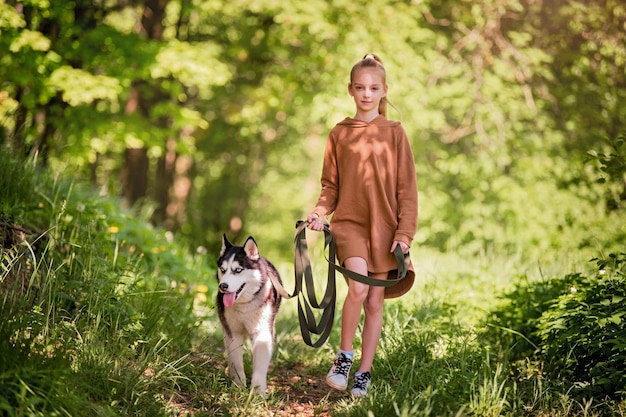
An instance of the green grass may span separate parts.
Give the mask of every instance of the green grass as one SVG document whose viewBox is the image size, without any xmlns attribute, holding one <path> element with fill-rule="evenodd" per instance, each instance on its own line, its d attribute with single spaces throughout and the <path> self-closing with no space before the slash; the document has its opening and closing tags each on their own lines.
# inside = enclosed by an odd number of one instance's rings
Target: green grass
<svg viewBox="0 0 626 417">
<path fill-rule="evenodd" d="M 115 415 L 167 415 L 172 393 L 181 387 L 191 387 L 195 383 L 186 376 L 192 340 L 201 318 L 192 313 L 197 294 L 191 285 L 181 286 L 183 277 L 208 274 L 207 266 L 185 253 L 181 246 L 169 242 L 165 232 L 151 229 L 146 220 L 121 209 L 117 202 L 94 197 L 72 185 L 43 177 L 38 179 L 40 186 L 30 192 L 22 210 L 15 201 L 11 213 L 1 212 L 3 242 L 0 253 L 0 279 L 4 290 L 0 305 L 0 407 L 7 416 L 38 415 L 46 416 Z"/>
<path fill-rule="evenodd" d="M 424 250 L 412 257 L 419 277 L 413 290 L 404 298 L 387 302 L 385 310 L 385 324 L 377 358 L 373 369 L 374 389 L 370 397 L 358 400 L 326 390 L 328 398 L 319 403 L 328 416 L 511 416 L 527 415 L 542 416 L 594 416 L 607 415 L 607 408 L 615 415 L 623 415 L 624 404 L 606 402 L 599 408 L 600 399 L 582 400 L 569 397 L 566 391 L 557 391 L 559 381 L 549 381 L 542 372 L 541 365 L 530 360 L 524 363 L 508 362 L 506 351 L 497 351 L 483 338 L 488 312 L 504 302 L 498 296 L 514 287 L 513 277 L 519 270 L 540 280 L 542 270 L 511 264 L 510 258 L 480 257 L 473 260 Z M 277 321 L 278 335 L 273 369 L 297 369 L 302 376 L 316 379 L 320 385 L 334 355 L 339 339 L 339 314 L 328 344 L 316 350 L 305 346 L 299 341 L 295 300 L 285 300 Z M 268 400 L 250 399 L 247 392 L 230 387 L 229 401 L 210 411 L 227 415 L 268 415 L 289 407 L 288 387 L 273 387 Z M 219 345 L 219 327 L 214 317 L 208 319 L 206 326 L 213 335 L 212 342 Z M 317 264 L 314 269 L 314 276 L 324 277 L 324 266 Z M 339 300 L 345 293 L 345 284 L 339 279 Z M 284 276 L 289 277 L 289 264 L 278 268 Z M 234 407 L 233 403 L 246 405 L 245 410 Z M 290 279 L 285 279 L 289 291 Z M 302 386 L 302 392 L 311 387 Z M 361 344 L 357 336 L 356 345 Z"/>
<path fill-rule="evenodd" d="M 323 379 L 338 346 L 341 302 L 329 342 L 315 350 L 301 342 L 295 300 L 284 300 L 277 321 L 277 334 L 267 399 L 231 385 L 226 375 L 221 332 L 213 304 L 216 285 L 212 256 L 192 253 L 165 232 L 148 226 L 147 214 L 124 211 L 115 200 L 95 197 L 73 185 L 12 166 L 8 170 L 20 175 L 19 184 L 4 189 L 11 207 L 1 212 L 2 244 L 0 251 L 0 411 L 5 416 L 261 416 L 308 412 L 312 415 L 353 416 L 623 416 L 626 405 L 620 398 L 577 398 L 570 387 L 544 373 L 545 363 L 531 355 L 521 358 L 512 354 L 526 336 L 512 329 L 490 335 L 494 322 L 493 312 L 508 304 L 504 295 L 515 289 L 522 277 L 530 283 L 575 272 L 589 273 L 592 254 L 570 254 L 565 259 L 556 252 L 529 263 L 520 256 L 493 253 L 476 256 L 417 249 L 411 254 L 418 278 L 412 291 L 401 299 L 386 301 L 384 329 L 373 371 L 374 382 L 371 396 L 357 400 L 326 388 Z M 315 276 L 320 284 L 326 281 L 319 240 L 311 245 Z M 292 265 L 277 264 L 288 291 L 293 289 Z M 338 277 L 338 298 L 345 296 L 346 284 Z M 25 194 L 20 184 L 39 184 Z M 252 368 L 248 349 L 245 368 Z"/>
</svg>

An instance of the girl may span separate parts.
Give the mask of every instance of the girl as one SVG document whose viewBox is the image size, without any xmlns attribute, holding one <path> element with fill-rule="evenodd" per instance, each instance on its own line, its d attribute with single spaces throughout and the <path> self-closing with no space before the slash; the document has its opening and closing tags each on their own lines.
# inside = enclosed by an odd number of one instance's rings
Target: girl
<svg viewBox="0 0 626 417">
<path fill-rule="evenodd" d="M 386 73 L 380 57 L 369 53 L 351 69 L 348 91 L 356 105 L 355 117 L 344 119 L 331 130 L 326 144 L 321 181 L 322 189 L 316 206 L 307 219 L 309 229 L 321 231 L 328 215 L 333 214 L 330 226 L 335 238 L 338 259 L 347 269 L 379 279 L 385 279 L 398 267 L 392 251 L 399 245 L 404 253 L 408 252 L 417 228 L 418 201 L 414 159 L 407 136 L 401 124 L 386 119 L 387 90 Z M 370 372 L 382 329 L 385 288 L 367 285 L 348 279 L 348 291 L 342 310 L 340 350 L 325 380 L 331 387 L 340 390 L 347 389 L 349 372 L 353 361 L 353 342 L 363 306 L 365 314 L 362 336 L 361 362 L 353 380 L 352 394 L 356 396 L 366 395 L 371 381 Z M 414 276 L 410 265 L 411 283 Z"/>
</svg>

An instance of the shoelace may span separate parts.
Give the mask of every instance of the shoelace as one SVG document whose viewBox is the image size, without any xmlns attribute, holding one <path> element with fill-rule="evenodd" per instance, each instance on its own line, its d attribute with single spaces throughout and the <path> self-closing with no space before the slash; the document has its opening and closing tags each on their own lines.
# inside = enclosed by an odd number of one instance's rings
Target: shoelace
<svg viewBox="0 0 626 417">
<path fill-rule="evenodd" d="M 335 366 L 334 373 L 336 374 L 340 374 L 347 377 L 350 368 L 353 361 L 344 354 L 342 352 L 337 358 L 334 364 Z"/>
<path fill-rule="evenodd" d="M 367 389 L 368 385 L 371 380 L 370 373 L 366 372 L 355 376 L 353 387 L 354 389 L 365 390 Z"/>
</svg>

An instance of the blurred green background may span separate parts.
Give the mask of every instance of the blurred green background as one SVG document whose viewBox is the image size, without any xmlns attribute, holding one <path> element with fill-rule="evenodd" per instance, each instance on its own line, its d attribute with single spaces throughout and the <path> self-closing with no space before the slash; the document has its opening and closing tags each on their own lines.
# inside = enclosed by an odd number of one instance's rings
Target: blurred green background
<svg viewBox="0 0 626 417">
<path fill-rule="evenodd" d="M 380 54 L 388 72 L 389 97 L 402 113 L 390 109 L 389 117 L 403 122 L 414 150 L 420 193 L 420 223 L 415 245 L 472 254 L 495 251 L 539 259 L 554 248 L 566 257 L 579 252 L 592 254 L 619 247 L 624 240 L 623 202 L 626 197 L 623 175 L 612 176 L 607 164 L 625 163 L 617 145 L 626 119 L 626 7 L 621 1 L 415 0 L 411 1 L 241 0 L 79 0 L 60 2 L 44 0 L 0 1 L 0 141 L 18 158 L 36 154 L 38 163 L 87 183 L 101 196 L 121 196 L 131 208 L 150 215 L 151 222 L 177 234 L 191 247 L 216 252 L 223 232 L 237 243 L 252 234 L 260 243 L 262 252 L 271 259 L 290 259 L 294 222 L 308 213 L 317 199 L 324 143 L 329 129 L 346 116 L 353 116 L 354 105 L 346 90 L 351 65 L 368 52 Z"/>
</svg>

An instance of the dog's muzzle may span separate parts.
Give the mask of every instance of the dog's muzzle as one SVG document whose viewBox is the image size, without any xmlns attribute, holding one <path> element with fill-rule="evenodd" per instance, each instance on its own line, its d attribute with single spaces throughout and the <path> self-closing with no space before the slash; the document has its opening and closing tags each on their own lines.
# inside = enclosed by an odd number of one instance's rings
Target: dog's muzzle
<svg viewBox="0 0 626 417">
<path fill-rule="evenodd" d="M 229 292 L 229 287 L 228 283 L 223 282 L 219 284 L 219 291 L 223 293 L 225 293 Z M 236 292 L 237 294 L 241 293 L 242 290 L 245 285 L 245 283 L 241 285 L 241 286 Z"/>
</svg>

